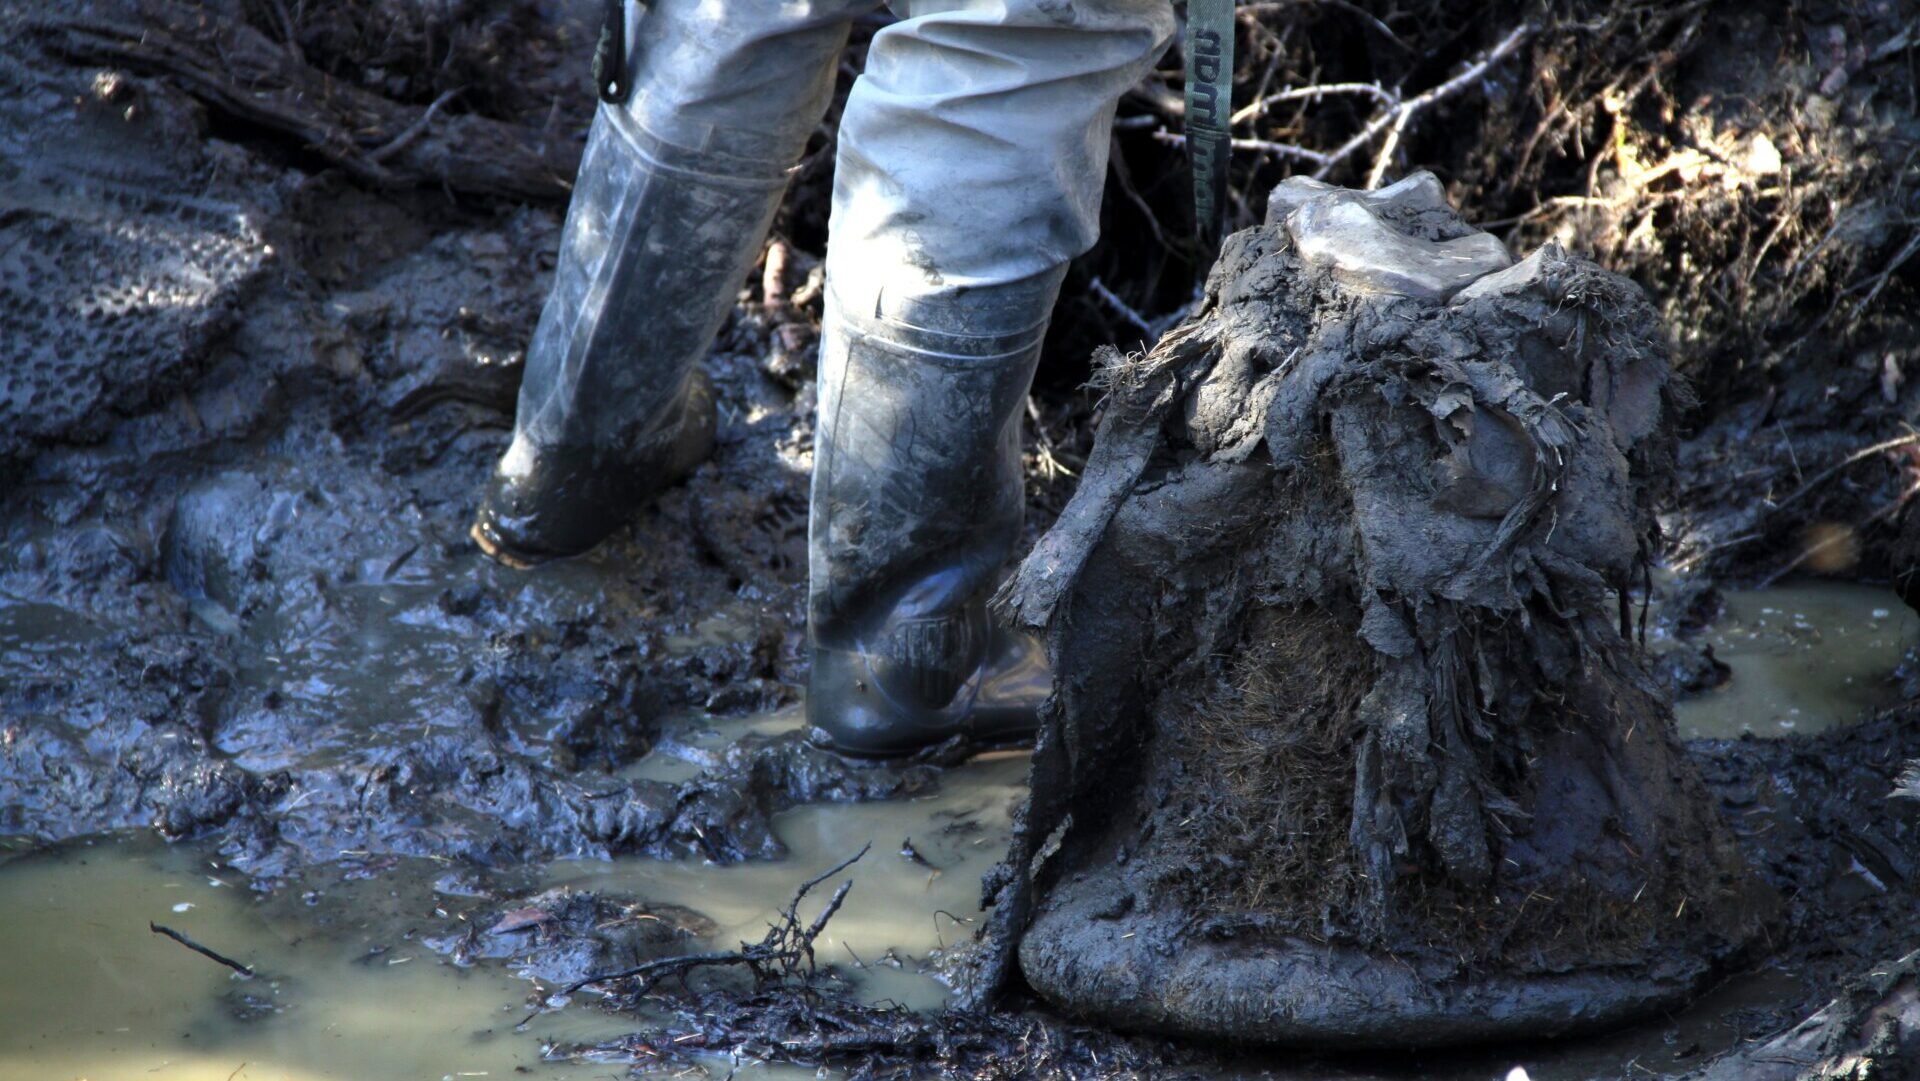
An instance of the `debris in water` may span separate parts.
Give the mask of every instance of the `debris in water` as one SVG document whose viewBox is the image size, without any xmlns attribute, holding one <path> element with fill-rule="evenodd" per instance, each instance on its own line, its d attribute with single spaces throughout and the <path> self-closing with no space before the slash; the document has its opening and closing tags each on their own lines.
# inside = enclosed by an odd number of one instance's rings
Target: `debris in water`
<svg viewBox="0 0 1920 1081">
<path fill-rule="evenodd" d="M 862 859 L 872 847 L 870 843 L 849 858 L 798 887 L 778 924 L 771 925 L 761 943 L 741 945 L 740 949 L 655 959 L 622 971 L 589 976 L 566 987 L 563 994 L 571 995 L 585 986 L 637 979 L 638 984 L 626 994 L 636 998 L 670 975 L 682 977 L 699 968 L 744 967 L 754 975 L 757 983 L 793 978 L 800 973 L 802 963 L 809 974 L 815 965 L 813 943 L 839 909 L 853 884 L 852 878 L 843 882 L 811 924 L 801 925 L 797 907 L 812 889 Z"/>
<path fill-rule="evenodd" d="M 498 922 L 488 929 L 488 933 L 497 934 L 527 929 L 551 922 L 554 918 L 552 914 L 537 908 L 528 907 L 505 913 Z"/>
<path fill-rule="evenodd" d="M 171 928 L 149 921 L 150 931 L 165 936 L 198 953 L 231 969 L 243 977 L 250 979 L 256 974 L 251 967 L 227 957 L 197 942 L 185 935 Z"/>
<path fill-rule="evenodd" d="M 913 844 L 910 837 L 903 841 L 899 854 L 902 858 L 911 863 L 937 873 L 940 869 L 924 857 Z"/>
</svg>

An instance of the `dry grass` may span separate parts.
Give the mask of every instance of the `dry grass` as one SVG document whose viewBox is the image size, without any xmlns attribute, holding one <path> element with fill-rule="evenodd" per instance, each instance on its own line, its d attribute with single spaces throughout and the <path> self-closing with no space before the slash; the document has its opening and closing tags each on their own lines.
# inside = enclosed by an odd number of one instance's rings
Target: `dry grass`
<svg viewBox="0 0 1920 1081">
<path fill-rule="evenodd" d="M 1193 883 L 1220 901 L 1255 909 L 1296 912 L 1307 927 L 1318 928 L 1322 911 L 1344 909 L 1355 892 L 1356 865 L 1347 840 L 1353 791 L 1352 756 L 1359 704 L 1374 676 L 1371 652 L 1357 642 L 1354 629 L 1322 609 L 1262 609 L 1250 619 L 1230 677 L 1193 706 L 1185 743 L 1194 767 L 1189 773 L 1209 790 L 1194 796 L 1207 802 L 1209 813 L 1193 820 L 1181 842 L 1197 853 L 1228 857 L 1240 866 L 1226 881 Z"/>
</svg>

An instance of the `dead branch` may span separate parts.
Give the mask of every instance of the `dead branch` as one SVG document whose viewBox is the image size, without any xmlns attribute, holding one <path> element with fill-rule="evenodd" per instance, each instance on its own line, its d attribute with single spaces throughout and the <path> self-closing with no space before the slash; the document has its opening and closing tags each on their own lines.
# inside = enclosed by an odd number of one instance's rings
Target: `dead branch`
<svg viewBox="0 0 1920 1081">
<path fill-rule="evenodd" d="M 1371 83 L 1333 83 L 1298 87 L 1266 95 L 1233 114 L 1231 122 L 1240 123 L 1260 116 L 1268 105 L 1289 100 L 1314 100 L 1332 94 L 1354 94 L 1370 96 L 1385 106 L 1360 131 L 1332 151 L 1323 151 L 1289 142 L 1244 138 L 1231 139 L 1231 148 L 1294 158 L 1315 166 L 1313 178 L 1323 180 L 1348 159 L 1385 134 L 1365 182 L 1367 188 L 1378 187 L 1406 129 L 1422 110 L 1451 98 L 1479 81 L 1487 72 L 1517 51 L 1537 30 L 1532 23 L 1522 23 L 1458 75 L 1409 99 L 1402 100 L 1396 92 Z M 1168 145 L 1185 145 L 1185 135 L 1156 130 L 1152 137 Z"/>
<path fill-rule="evenodd" d="M 760 943 L 742 943 L 739 949 L 656 959 L 622 971 L 589 976 L 564 988 L 564 994 L 573 994 L 585 986 L 631 980 L 639 982 L 627 992 L 634 997 L 645 994 L 662 980 L 674 976 L 683 977 L 701 968 L 740 967 L 750 970 L 758 986 L 789 981 L 800 975 L 803 963 L 810 977 L 815 963 L 814 942 L 841 907 L 852 885 L 851 878 L 840 885 L 812 923 L 802 926 L 797 908 L 812 889 L 862 859 L 872 847 L 870 843 L 853 856 L 799 886 L 784 910 L 780 922 L 770 924 L 767 934 Z"/>
<path fill-rule="evenodd" d="M 1239 12 L 1246 15 L 1256 15 L 1275 12 L 1295 6 L 1322 3 L 1346 12 L 1376 31 L 1392 44 L 1404 51 L 1412 51 L 1410 47 L 1379 17 L 1348 0 L 1290 0 L 1290 2 L 1257 2 L 1238 5 Z"/>
<path fill-rule="evenodd" d="M 571 142 L 475 114 L 440 116 L 455 92 L 448 92 L 422 110 L 339 81 L 305 62 L 299 54 L 239 20 L 195 4 L 171 5 L 149 0 L 137 5 L 138 18 L 124 22 L 56 14 L 30 22 L 28 32 L 62 55 L 79 62 L 123 66 L 140 73 L 169 79 L 217 112 L 279 133 L 369 186 L 433 185 L 467 193 L 539 200 L 564 200 L 578 166 L 579 148 Z"/>
<path fill-rule="evenodd" d="M 1317 103 L 1321 98 L 1331 95 L 1361 94 L 1371 96 L 1388 108 L 1396 107 L 1400 100 L 1397 95 L 1375 83 L 1346 82 L 1312 85 L 1287 89 L 1262 96 L 1231 115 L 1230 123 L 1236 125 L 1258 118 L 1270 106 L 1288 101 L 1304 100 Z"/>
<path fill-rule="evenodd" d="M 1493 67 L 1514 53 L 1536 30 L 1532 23 L 1523 23 L 1508 34 L 1486 54 L 1457 76 L 1412 98 L 1377 116 L 1360 132 L 1329 154 L 1314 175 L 1315 179 L 1325 180 L 1335 167 L 1386 131 L 1392 130 L 1395 134 L 1390 142 L 1397 142 L 1398 134 L 1420 110 L 1448 99 L 1478 81 Z M 1376 186 L 1383 167 L 1377 163 L 1367 187 Z"/>
<path fill-rule="evenodd" d="M 464 88 L 455 88 L 442 93 L 428 106 L 419 119 L 402 131 L 386 144 L 368 152 L 366 156 L 369 161 L 379 163 L 387 161 L 424 133 L 435 116 L 442 107 L 461 93 Z"/>
<path fill-rule="evenodd" d="M 253 968 L 225 956 L 195 941 L 189 937 L 171 928 L 149 921 L 150 932 L 164 936 L 206 957 L 231 969 L 243 977 L 250 979 L 255 975 Z"/>
<path fill-rule="evenodd" d="M 728 1054 L 751 1061 L 772 1061 L 845 1070 L 853 1077 L 905 1081 L 932 1078 L 976 1080 L 981 1078 L 1150 1076 L 1152 1069 L 1173 1060 L 1171 1049 L 1144 1038 L 1126 1037 L 1033 1012 L 975 1012 L 949 1009 L 927 1015 L 897 1006 L 871 1006 L 831 987 L 815 990 L 783 987 L 746 995 L 712 992 L 681 998 L 672 1005 L 680 1024 L 591 1044 L 557 1045 L 544 1052 L 549 1061 L 629 1062 L 652 1069 L 692 1063 L 692 1055 Z"/>
<path fill-rule="evenodd" d="M 1317 164 L 1326 163 L 1330 169 L 1332 161 L 1329 155 L 1295 144 L 1248 138 L 1233 138 L 1231 142 L 1232 149 L 1269 153 L 1301 159 Z M 1184 146 L 1186 141 L 1185 134 L 1162 131 L 1156 131 L 1151 134 L 1156 141 L 1173 146 Z"/>
<path fill-rule="evenodd" d="M 1152 325 L 1149 321 L 1112 291 L 1099 277 L 1095 276 L 1089 281 L 1089 290 L 1107 306 L 1150 337 L 1155 337 Z"/>
<path fill-rule="evenodd" d="M 1816 540 L 1804 547 L 1788 561 L 1765 576 L 1757 583 L 1757 588 L 1764 589 L 1774 586 L 1778 581 L 1816 556 L 1836 546 L 1847 543 L 1860 531 L 1886 520 L 1906 506 L 1916 495 L 1920 495 L 1920 485 L 1911 485 L 1851 528 L 1840 530 Z"/>
<path fill-rule="evenodd" d="M 1810 493 L 1846 467 L 1881 453 L 1920 442 L 1920 433 L 1911 433 L 1876 443 L 1860 449 L 1816 473 L 1792 493 L 1773 504 L 1767 513 L 1774 513 Z"/>
<path fill-rule="evenodd" d="M 1846 292 L 1850 293 L 1872 284 L 1866 296 L 1855 306 L 1854 317 L 1859 318 L 1877 299 L 1892 277 L 1916 252 L 1920 252 L 1920 230 L 1916 230 L 1883 269 L 1869 278 L 1849 288 Z"/>
</svg>

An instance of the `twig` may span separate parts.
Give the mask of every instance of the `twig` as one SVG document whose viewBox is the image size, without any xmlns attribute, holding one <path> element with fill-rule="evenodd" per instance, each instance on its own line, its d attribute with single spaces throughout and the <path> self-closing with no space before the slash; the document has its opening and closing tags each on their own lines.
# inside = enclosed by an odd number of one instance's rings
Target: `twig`
<svg viewBox="0 0 1920 1081">
<path fill-rule="evenodd" d="M 1672 564 L 1668 569 L 1676 575 L 1682 573 L 1717 553 L 1739 546 L 1764 536 L 1762 532 L 1755 531 L 1710 544 L 1701 550 Z"/>
<path fill-rule="evenodd" d="M 1035 472 L 1050 480 L 1061 475 L 1072 477 L 1078 474 L 1066 464 L 1055 441 L 1047 430 L 1046 424 L 1031 393 L 1026 396 L 1026 411 L 1033 425 L 1039 445 L 1036 449 L 1037 467 Z"/>
<path fill-rule="evenodd" d="M 1148 320 L 1113 292 L 1099 277 L 1095 276 L 1090 280 L 1089 287 L 1090 291 L 1117 314 L 1122 316 L 1145 333 L 1152 336 L 1152 327 Z"/>
<path fill-rule="evenodd" d="M 1401 101 L 1396 93 L 1373 84 L 1341 83 L 1287 90 L 1261 99 L 1232 116 L 1236 123 L 1259 111 L 1268 101 L 1315 97 L 1328 93 L 1366 93 L 1388 105 L 1360 131 L 1330 153 L 1284 142 L 1236 138 L 1231 140 L 1232 149 L 1274 154 L 1301 160 L 1314 165 L 1313 179 L 1325 180 L 1334 169 L 1385 132 L 1386 138 L 1368 174 L 1366 188 L 1377 188 L 1404 133 L 1417 113 L 1466 89 L 1515 52 L 1537 29 L 1530 23 L 1522 23 L 1458 75 L 1411 98 Z M 1169 145 L 1184 145 L 1185 135 L 1162 131 L 1152 133 L 1156 140 Z"/>
<path fill-rule="evenodd" d="M 741 951 L 728 950 L 699 954 L 657 959 L 617 972 L 593 975 L 567 986 L 562 993 L 570 995 L 589 985 L 643 977 L 652 977 L 655 973 L 674 974 L 683 973 L 699 967 L 738 965 L 754 965 L 758 959 L 750 957 Z M 656 981 L 649 978 L 642 983 L 643 991 Z"/>
<path fill-rule="evenodd" d="M 852 885 L 852 879 L 843 882 L 814 921 L 802 929 L 797 912 L 799 904 L 812 889 L 864 857 L 871 848 L 870 843 L 853 856 L 798 887 L 777 924 L 770 924 L 766 935 L 760 943 L 742 943 L 740 949 L 657 959 L 621 971 L 592 975 L 567 986 L 562 993 L 570 995 L 588 985 L 639 978 L 641 983 L 636 993 L 643 994 L 663 978 L 674 975 L 683 976 L 701 967 L 747 967 L 760 982 L 795 976 L 803 959 L 811 973 L 814 963 L 813 943 L 842 905 Z"/>
<path fill-rule="evenodd" d="M 1409 52 L 1413 51 L 1382 19 L 1348 0 L 1293 0 L 1289 3 L 1261 2 L 1241 4 L 1238 9 L 1243 14 L 1259 14 L 1279 11 L 1296 5 L 1321 3 L 1347 12 L 1377 31 L 1396 47 Z"/>
<path fill-rule="evenodd" d="M 1822 551 L 1851 539 L 1860 528 L 1878 523 L 1903 508 L 1916 494 L 1920 494 L 1920 484 L 1911 486 L 1852 528 L 1835 532 L 1805 547 L 1788 562 L 1770 573 L 1759 582 L 1757 587 L 1763 589 L 1773 586 L 1780 579 Z"/>
<path fill-rule="evenodd" d="M 1445 100 L 1476 82 L 1492 67 L 1508 57 L 1536 31 L 1532 23 L 1523 23 L 1512 31 L 1488 52 L 1459 75 L 1404 102 L 1374 118 L 1364 129 L 1334 151 L 1323 156 L 1325 160 L 1314 174 L 1314 179 L 1324 180 L 1333 168 L 1390 128 L 1403 129 L 1413 114 L 1426 107 Z"/>
<path fill-rule="evenodd" d="M 270 0 L 283 34 L 283 44 L 288 54 L 295 62 L 305 64 L 304 54 L 299 45 L 294 20 L 289 14 L 282 0 Z"/>
<path fill-rule="evenodd" d="M 443 127 L 457 126 L 457 136 L 437 136 L 430 130 L 446 95 L 422 112 L 330 77 L 242 19 L 210 15 L 198 5 L 145 5 L 140 22 L 125 23 L 61 14 L 30 20 L 25 31 L 69 59 L 128 67 L 139 73 L 167 75 L 214 111 L 284 134 L 367 185 L 434 184 L 472 193 L 541 199 L 565 198 L 578 165 L 578 147 L 519 125 L 466 113 L 441 122 Z"/>
<path fill-rule="evenodd" d="M 1865 280 L 1873 283 L 1871 290 L 1855 307 L 1854 316 L 1857 320 L 1872 305 L 1890 280 L 1892 275 L 1916 253 L 1920 251 L 1920 230 L 1916 230 L 1901 249 L 1894 256 L 1885 268 L 1871 278 Z M 1864 281 L 1851 287 L 1847 291 L 1852 292 L 1864 285 Z"/>
<path fill-rule="evenodd" d="M 1817 472 L 1793 492 L 1750 515 L 1744 523 L 1751 531 L 1717 542 L 1672 565 L 1669 569 L 1675 573 L 1681 573 L 1711 556 L 1767 536 L 1767 532 L 1757 526 L 1790 504 L 1821 488 L 1826 482 L 1845 468 L 1880 453 L 1920 443 L 1920 432 L 1910 432 L 1905 435 L 1882 441 L 1860 449 Z M 1837 542 L 1837 537 L 1821 542 L 1799 554 L 1792 562 L 1768 579 L 1769 583 L 1800 564 L 1809 556 Z M 1890 511 L 1883 508 L 1860 524 L 1867 524 L 1878 520 Z M 1915 493 L 1909 492 L 1897 499 L 1891 506 L 1895 510 Z"/>
<path fill-rule="evenodd" d="M 443 106 L 464 91 L 465 87 L 456 87 L 443 92 L 427 107 L 419 118 L 383 145 L 370 151 L 365 155 L 368 160 L 376 164 L 383 163 L 405 148 L 427 131 L 432 120 Z"/>
<path fill-rule="evenodd" d="M 793 918 L 800 902 L 811 889 L 851 866 L 865 856 L 871 847 L 871 841 L 858 852 L 827 871 L 804 883 L 798 888 L 786 911 L 789 918 Z"/>
<path fill-rule="evenodd" d="M 832 917 L 838 912 L 851 888 L 853 881 L 849 878 L 841 884 L 820 914 L 810 926 L 804 936 L 802 948 L 811 970 L 814 962 L 812 943 L 823 930 Z"/>
<path fill-rule="evenodd" d="M 1364 185 L 1364 189 L 1371 190 L 1378 188 L 1397 148 L 1408 122 L 1413 115 L 1412 110 L 1396 110 L 1397 118 L 1389 130 L 1377 153 Z"/>
<path fill-rule="evenodd" d="M 1330 164 L 1335 160 L 1329 155 L 1293 144 L 1258 139 L 1236 138 L 1231 140 L 1232 149 L 1271 153 L 1304 159 L 1310 162 Z M 1167 145 L 1180 146 L 1186 144 L 1184 134 L 1156 130 L 1152 135 L 1155 140 Z"/>
<path fill-rule="evenodd" d="M 1262 114 L 1268 106 L 1291 100 L 1317 100 L 1325 95 L 1363 94 L 1372 96 L 1390 108 L 1398 104 L 1399 97 L 1376 83 L 1344 82 L 1338 83 L 1320 84 L 1282 90 L 1262 97 L 1245 106 L 1231 115 L 1229 124 L 1241 124 Z"/>
<path fill-rule="evenodd" d="M 1910 432 L 1909 434 L 1883 441 L 1861 449 L 1818 472 L 1792 493 L 1773 504 L 1768 513 L 1774 513 L 1808 494 L 1844 468 L 1880 453 L 1920 442 L 1920 432 Z"/>
<path fill-rule="evenodd" d="M 171 928 L 149 921 L 150 931 L 165 936 L 198 953 L 233 970 L 245 978 L 251 978 L 256 974 L 252 968 L 202 945 L 185 935 Z"/>
<path fill-rule="evenodd" d="M 1153 209 L 1143 197 L 1133 179 L 1124 152 L 1117 137 L 1110 137 L 1109 167 L 1122 192 L 1139 211 L 1155 241 L 1163 250 L 1171 252 L 1173 249 Z M 1158 121 L 1154 117 L 1144 116 L 1139 118 L 1153 123 Z"/>
</svg>

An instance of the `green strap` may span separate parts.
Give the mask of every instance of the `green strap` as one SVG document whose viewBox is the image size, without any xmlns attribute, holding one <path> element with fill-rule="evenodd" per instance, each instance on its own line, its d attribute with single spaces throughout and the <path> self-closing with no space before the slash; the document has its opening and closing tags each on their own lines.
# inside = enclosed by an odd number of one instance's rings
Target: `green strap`
<svg viewBox="0 0 1920 1081">
<path fill-rule="evenodd" d="M 1185 103 L 1185 136 L 1194 179 L 1196 274 L 1203 282 L 1217 256 L 1224 224 L 1231 139 L 1229 127 L 1234 60 L 1234 0 L 1188 0 L 1187 11 Z"/>
</svg>

